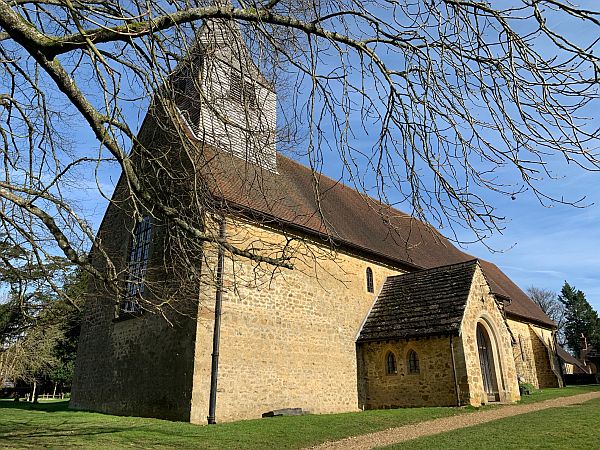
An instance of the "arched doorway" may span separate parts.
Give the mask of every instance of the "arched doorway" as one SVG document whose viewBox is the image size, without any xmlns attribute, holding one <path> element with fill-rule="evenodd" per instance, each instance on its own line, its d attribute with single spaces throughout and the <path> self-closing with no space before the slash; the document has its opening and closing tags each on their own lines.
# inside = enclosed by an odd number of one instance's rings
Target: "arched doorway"
<svg viewBox="0 0 600 450">
<path fill-rule="evenodd" d="M 488 401 L 499 401 L 499 396 L 498 387 L 495 370 L 495 366 L 493 356 L 493 352 L 490 338 L 486 329 L 485 329 L 480 322 L 477 326 L 477 333 L 476 331 L 479 358 L 481 370 L 483 386 L 488 399 Z"/>
</svg>

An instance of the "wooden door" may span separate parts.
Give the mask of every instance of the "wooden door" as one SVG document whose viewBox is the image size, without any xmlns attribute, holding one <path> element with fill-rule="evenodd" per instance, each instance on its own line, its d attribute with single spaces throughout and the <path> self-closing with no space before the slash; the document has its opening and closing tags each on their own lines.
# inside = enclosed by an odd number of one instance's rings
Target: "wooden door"
<svg viewBox="0 0 600 450">
<path fill-rule="evenodd" d="M 479 357 L 482 376 L 483 385 L 489 401 L 497 401 L 499 397 L 495 373 L 492 350 L 490 345 L 490 341 L 486 331 L 485 331 L 481 325 L 477 325 L 477 340 Z"/>
</svg>

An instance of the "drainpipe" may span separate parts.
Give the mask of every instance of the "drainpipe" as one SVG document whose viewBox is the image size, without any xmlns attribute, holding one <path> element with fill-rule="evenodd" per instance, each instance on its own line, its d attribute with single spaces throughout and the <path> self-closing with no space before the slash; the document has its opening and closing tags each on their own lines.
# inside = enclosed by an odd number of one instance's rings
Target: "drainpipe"
<svg viewBox="0 0 600 450">
<path fill-rule="evenodd" d="M 459 392 L 459 388 L 457 378 L 456 367 L 454 350 L 453 345 L 453 339 L 454 335 L 450 333 L 450 347 L 452 363 L 453 375 L 455 387 L 455 390 L 457 406 L 461 406 L 460 396 Z"/>
<path fill-rule="evenodd" d="M 222 301 L 223 281 L 224 259 L 224 248 L 219 244 L 218 253 L 218 257 L 216 277 L 215 315 L 214 321 L 213 344 L 211 370 L 210 398 L 209 401 L 209 414 L 207 418 L 208 424 L 216 424 L 216 398 L 217 392 L 218 370 L 220 335 Z M 225 218 L 221 218 L 219 234 L 220 241 L 224 240 L 226 236 L 226 225 Z"/>
</svg>

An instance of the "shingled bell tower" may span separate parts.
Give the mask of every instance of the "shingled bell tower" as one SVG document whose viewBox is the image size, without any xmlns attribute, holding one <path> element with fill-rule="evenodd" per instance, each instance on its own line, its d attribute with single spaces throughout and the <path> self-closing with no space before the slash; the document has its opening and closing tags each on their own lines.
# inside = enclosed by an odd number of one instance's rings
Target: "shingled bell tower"
<svg viewBox="0 0 600 450">
<path fill-rule="evenodd" d="M 243 39 L 239 25 L 234 20 L 220 19 L 206 20 L 196 38 L 196 42 L 187 59 L 185 70 L 181 70 L 175 82 L 175 89 L 182 93 L 178 102 L 180 111 L 187 125 L 196 139 L 219 150 L 228 152 L 251 163 L 273 172 L 277 172 L 275 139 L 276 121 L 276 96 L 274 88 L 265 78 L 252 60 L 250 53 Z"/>
</svg>

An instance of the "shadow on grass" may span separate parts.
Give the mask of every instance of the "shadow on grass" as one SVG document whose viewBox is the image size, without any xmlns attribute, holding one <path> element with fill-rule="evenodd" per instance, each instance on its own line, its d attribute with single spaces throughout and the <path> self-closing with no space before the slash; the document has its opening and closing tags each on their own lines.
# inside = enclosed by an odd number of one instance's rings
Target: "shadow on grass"
<svg viewBox="0 0 600 450">
<path fill-rule="evenodd" d="M 68 409 L 69 401 L 51 401 L 34 404 L 24 402 L 0 401 L 0 447 L 17 448 L 56 448 L 73 447 L 91 449 L 134 448 L 175 448 L 179 450 L 197 448 L 216 450 L 231 449 L 295 449 L 359 434 L 367 433 L 437 418 L 481 410 L 481 408 L 420 408 L 372 411 L 354 413 L 261 419 L 219 424 L 213 427 L 200 426 L 187 423 L 127 416 L 121 416 Z M 540 401 L 556 397 L 599 390 L 597 386 L 542 390 L 531 400 Z M 50 412 L 57 414 L 44 414 Z"/>
<path fill-rule="evenodd" d="M 69 400 L 54 401 L 34 403 L 23 401 L 16 402 L 12 400 L 0 400 L 0 410 L 5 409 L 19 409 L 35 411 L 56 412 L 76 412 L 76 410 L 69 410 Z"/>
<path fill-rule="evenodd" d="M 99 448 L 153 448 L 157 446 L 164 448 L 197 448 L 198 443 L 210 439 L 215 430 L 189 423 L 130 416 L 118 416 L 97 412 L 68 409 L 68 400 L 33 403 L 8 400 L 0 400 L 0 448 L 23 449 L 48 447 L 55 448 L 73 447 L 94 449 Z M 226 444 L 233 439 L 227 433 L 221 432 L 222 438 L 215 443 L 207 443 L 207 448 L 215 449 L 226 448 L 244 448 L 243 438 L 238 445 L 234 436 L 234 444 Z M 267 447 L 266 442 L 261 448 Z M 44 414 L 49 412 L 57 414 Z"/>
<path fill-rule="evenodd" d="M 128 442 L 133 441 L 133 437 L 145 436 L 153 428 L 151 424 L 140 423 L 127 420 L 120 422 L 112 423 L 96 415 L 91 416 L 83 415 L 80 411 L 68 409 L 69 401 L 47 402 L 35 404 L 24 402 L 0 401 L 0 448 L 12 448 L 17 449 L 50 447 L 55 448 L 71 446 L 82 448 L 98 448 L 103 447 L 114 448 L 128 446 Z M 44 414 L 49 412 L 57 414 Z M 30 414 L 37 412 L 42 414 Z"/>
<path fill-rule="evenodd" d="M 84 436 L 111 435 L 117 433 L 136 431 L 144 431 L 149 427 L 110 427 L 102 425 L 93 426 L 89 425 L 83 427 L 79 427 L 75 430 L 62 427 L 50 428 L 42 430 L 38 428 L 14 432 L 1 433 L 3 443 L 13 443 L 22 440 L 31 444 L 32 440 L 43 438 L 54 438 Z M 35 427 L 35 423 L 31 423 L 31 427 Z"/>
</svg>

